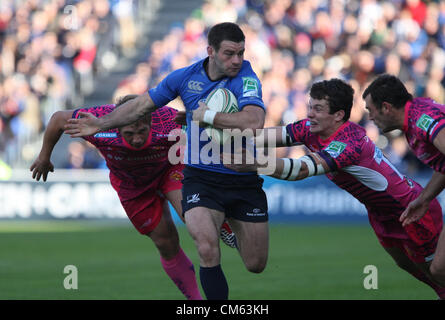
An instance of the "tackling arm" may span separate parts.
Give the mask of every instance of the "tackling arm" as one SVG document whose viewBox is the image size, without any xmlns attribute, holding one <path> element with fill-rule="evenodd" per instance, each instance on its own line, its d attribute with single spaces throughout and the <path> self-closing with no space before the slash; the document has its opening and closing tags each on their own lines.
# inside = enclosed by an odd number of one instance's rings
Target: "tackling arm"
<svg viewBox="0 0 445 320">
<path fill-rule="evenodd" d="M 296 143 L 292 142 L 291 138 L 287 132 L 286 126 L 278 126 L 276 127 L 271 127 L 263 129 L 259 131 L 255 138 L 255 143 L 257 146 L 272 147 L 285 147 L 294 146 L 302 143 Z"/>
<path fill-rule="evenodd" d="M 263 164 L 259 164 L 255 159 L 255 164 L 236 164 L 234 160 L 233 153 L 229 158 L 226 154 L 222 156 L 224 165 L 228 168 L 240 172 L 248 172 L 255 171 L 259 174 L 264 174 L 278 179 L 291 181 L 300 180 L 313 176 L 325 174 L 333 170 L 319 153 L 311 153 L 309 154 L 297 159 L 287 158 L 274 158 Z M 243 158 L 246 163 L 246 151 L 244 148 L 243 153 Z M 274 164 L 270 162 L 274 160 Z"/>
<path fill-rule="evenodd" d="M 284 158 L 276 159 L 276 165 L 275 169 L 273 173 L 268 175 L 278 179 L 293 181 L 297 180 L 301 180 L 312 176 L 325 174 L 331 171 L 330 167 L 328 165 L 324 159 L 317 153 L 311 153 L 307 155 L 297 159 L 288 158 Z"/>
<path fill-rule="evenodd" d="M 439 172 L 434 172 L 431 179 L 425 188 L 420 195 L 419 198 L 426 202 L 431 202 L 445 187 L 445 175 Z M 439 132 L 433 142 L 434 146 L 445 156 L 445 129 L 439 130 Z"/>
<path fill-rule="evenodd" d="M 68 124 L 65 125 L 65 133 L 69 134 L 73 137 L 79 137 L 92 135 L 98 132 L 104 131 L 115 128 L 121 127 L 135 122 L 146 114 L 154 112 L 157 108 L 148 93 L 141 95 L 122 104 L 119 108 L 115 108 L 111 113 L 99 118 L 93 116 L 89 114 L 79 113 L 83 118 L 72 119 L 68 120 Z"/>
<path fill-rule="evenodd" d="M 48 172 L 54 172 L 54 167 L 50 160 L 52 152 L 55 146 L 59 140 L 63 132 L 63 128 L 67 120 L 71 118 L 73 113 L 72 109 L 67 111 L 58 111 L 53 114 L 48 124 L 44 134 L 43 142 L 41 150 L 38 156 L 31 166 L 29 171 L 32 171 L 32 178 L 39 181 L 41 176 L 45 182 L 46 181 Z"/>
<path fill-rule="evenodd" d="M 439 195 L 445 187 L 445 175 L 439 172 L 434 172 L 431 179 L 417 198 L 411 202 L 402 214 L 399 219 L 401 221 L 403 226 L 407 225 L 422 218 L 424 214 L 428 211 L 429 207 L 431 201 Z M 434 146 L 443 154 L 445 155 L 445 129 L 442 129 L 437 135 L 433 142 Z"/>
</svg>

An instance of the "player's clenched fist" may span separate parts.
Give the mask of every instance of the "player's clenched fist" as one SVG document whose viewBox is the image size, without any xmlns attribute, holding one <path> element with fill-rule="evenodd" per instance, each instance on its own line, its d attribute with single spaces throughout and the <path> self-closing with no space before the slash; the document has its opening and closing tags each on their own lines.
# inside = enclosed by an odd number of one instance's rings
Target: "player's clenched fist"
<svg viewBox="0 0 445 320">
<path fill-rule="evenodd" d="M 197 121 L 201 123 L 206 122 L 205 119 L 205 112 L 210 109 L 208 107 L 204 102 L 200 101 L 198 102 L 199 106 L 196 110 L 193 111 L 193 121 Z"/>
</svg>

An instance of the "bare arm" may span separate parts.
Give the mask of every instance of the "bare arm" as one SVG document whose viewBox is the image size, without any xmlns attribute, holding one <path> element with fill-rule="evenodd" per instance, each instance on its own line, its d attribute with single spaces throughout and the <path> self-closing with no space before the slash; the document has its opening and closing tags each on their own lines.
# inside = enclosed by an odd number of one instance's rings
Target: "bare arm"
<svg viewBox="0 0 445 320">
<path fill-rule="evenodd" d="M 432 202 L 431 201 L 438 196 L 445 187 L 445 175 L 439 172 L 434 172 L 431 179 L 419 197 L 422 197 L 424 201 Z M 442 129 L 435 138 L 433 142 L 434 146 L 445 156 L 445 129 Z"/>
<path fill-rule="evenodd" d="M 73 137 L 79 137 L 92 135 L 98 132 L 104 131 L 115 128 L 121 127 L 135 122 L 146 114 L 154 112 L 157 109 L 149 94 L 146 93 L 133 99 L 129 100 L 105 116 L 99 118 L 90 116 L 82 118 L 68 120 L 68 122 L 65 126 L 65 133 L 69 134 Z M 84 116 L 86 115 L 80 112 L 80 115 Z"/>
<path fill-rule="evenodd" d="M 404 226 L 409 224 L 422 218 L 424 214 L 428 211 L 431 201 L 437 197 L 442 191 L 445 187 L 445 175 L 439 172 L 434 172 L 431 179 L 417 198 L 409 204 L 407 208 L 400 217 L 400 221 L 402 221 Z M 445 131 L 443 128 L 435 138 L 433 142 L 434 146 L 443 154 L 445 155 Z"/>
<path fill-rule="evenodd" d="M 243 130 L 248 129 L 252 129 L 254 130 L 263 128 L 265 119 L 265 111 L 261 108 L 257 106 L 251 105 L 247 105 L 239 112 L 234 114 L 224 113 L 217 113 L 214 120 L 214 127 L 222 129 L 237 128 Z"/>
<path fill-rule="evenodd" d="M 331 171 L 331 169 L 323 158 L 316 153 L 311 153 L 298 159 L 282 158 L 274 158 L 270 159 L 265 163 L 261 164 L 256 161 L 252 164 L 235 164 L 233 155 L 229 158 L 224 154 L 223 162 L 225 166 L 235 171 L 242 172 L 248 172 L 255 171 L 259 174 L 265 174 L 278 179 L 292 181 L 305 179 L 311 176 L 325 174 Z M 244 153 L 243 158 L 244 159 L 248 158 Z M 244 148 L 243 153 L 247 152 Z"/>
<path fill-rule="evenodd" d="M 296 143 L 292 142 L 290 137 L 288 134 L 285 126 L 278 126 L 276 127 L 271 127 L 265 128 L 257 132 L 255 139 L 255 143 L 257 146 L 272 147 L 281 147 L 294 146 L 302 143 Z"/>
<path fill-rule="evenodd" d="M 32 178 L 39 181 L 41 176 L 45 182 L 46 181 L 48 172 L 54 172 L 54 167 L 50 160 L 52 152 L 55 146 L 59 140 L 63 132 L 63 128 L 67 120 L 71 118 L 73 113 L 72 109 L 67 111 L 59 111 L 53 114 L 48 124 L 44 134 L 43 142 L 41 150 L 38 156 L 31 166 L 29 171 L 32 171 Z"/>
<path fill-rule="evenodd" d="M 255 130 L 263 128 L 265 119 L 265 111 L 261 107 L 254 105 L 247 105 L 243 107 L 242 111 L 234 113 L 225 113 L 217 112 L 215 117 L 213 120 L 213 127 L 221 129 L 232 129 L 236 128 L 242 131 L 246 129 L 250 129 Z M 205 111 L 209 110 L 206 104 L 202 102 L 199 102 L 199 108 L 193 111 L 193 120 L 196 121 L 203 122 L 204 116 Z"/>
</svg>

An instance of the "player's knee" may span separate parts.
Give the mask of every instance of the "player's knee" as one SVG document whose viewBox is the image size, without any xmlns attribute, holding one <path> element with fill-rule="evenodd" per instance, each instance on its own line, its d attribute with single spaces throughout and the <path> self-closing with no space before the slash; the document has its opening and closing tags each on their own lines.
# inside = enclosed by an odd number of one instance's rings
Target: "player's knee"
<svg viewBox="0 0 445 320">
<path fill-rule="evenodd" d="M 245 264 L 246 267 L 249 272 L 255 273 L 259 273 L 263 272 L 266 266 L 266 260 L 261 258 L 257 258 L 259 259 L 251 259 L 250 261 L 246 261 Z"/>
<path fill-rule="evenodd" d="M 179 248 L 179 242 L 178 238 L 172 237 L 158 237 L 154 239 L 152 237 L 152 239 L 155 245 L 163 258 L 173 258 L 174 254 L 178 252 Z"/>
<path fill-rule="evenodd" d="M 218 245 L 208 241 L 201 241 L 197 243 L 198 253 L 202 261 L 206 264 L 214 264 L 217 259 L 218 261 L 219 257 L 219 252 Z"/>
<path fill-rule="evenodd" d="M 440 268 L 433 264 L 432 264 L 430 268 L 430 271 L 431 275 L 436 283 L 438 283 L 441 287 L 445 287 L 445 268 Z"/>
</svg>

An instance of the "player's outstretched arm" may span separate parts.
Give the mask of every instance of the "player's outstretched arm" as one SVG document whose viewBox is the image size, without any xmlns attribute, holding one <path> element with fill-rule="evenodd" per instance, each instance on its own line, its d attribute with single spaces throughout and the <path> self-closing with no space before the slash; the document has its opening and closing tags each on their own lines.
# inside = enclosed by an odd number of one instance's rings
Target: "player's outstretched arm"
<svg viewBox="0 0 445 320">
<path fill-rule="evenodd" d="M 243 164 L 237 164 L 233 156 L 228 157 L 227 155 L 223 155 L 223 162 L 226 167 L 235 171 L 242 172 L 248 172 L 255 171 L 259 174 L 264 174 L 279 179 L 292 181 L 304 179 L 311 176 L 325 174 L 331 171 L 331 169 L 323 158 L 322 158 L 316 153 L 311 153 L 298 159 L 286 158 L 274 158 L 265 163 L 261 164 L 254 160 L 253 164 L 247 164 L 249 157 L 245 155 L 246 151 L 244 148 L 243 160 Z"/>
<path fill-rule="evenodd" d="M 69 119 L 64 128 L 65 129 L 65 133 L 71 135 L 71 137 L 80 137 L 93 135 L 99 132 L 128 125 L 135 122 L 146 114 L 154 112 L 156 107 L 149 94 L 146 93 L 133 99 L 128 100 L 118 108 L 115 108 L 111 113 L 99 118 L 90 115 L 78 113 L 83 117 L 75 119 Z"/>
<path fill-rule="evenodd" d="M 44 134 L 43 142 L 41 150 L 38 156 L 30 167 L 30 171 L 32 172 L 32 178 L 39 181 L 42 176 L 43 181 L 46 181 L 49 172 L 54 172 L 54 167 L 50 160 L 52 152 L 60 137 L 63 132 L 63 128 L 67 120 L 71 118 L 73 113 L 72 109 L 67 111 L 58 111 L 53 114 L 48 124 Z"/>
<path fill-rule="evenodd" d="M 279 126 L 275 127 L 270 127 L 259 130 L 257 130 L 255 138 L 255 143 L 257 147 L 285 147 L 299 145 L 302 143 L 294 143 L 291 139 L 288 133 L 287 134 L 286 126 Z"/>
<path fill-rule="evenodd" d="M 407 225 L 422 218 L 424 214 L 428 211 L 429 207 L 431 201 L 439 195 L 445 187 L 445 175 L 439 172 L 434 172 L 430 180 L 424 189 L 420 194 L 418 198 L 411 202 L 402 214 L 399 219 L 402 223 L 403 227 Z M 445 155 L 445 129 L 441 129 L 437 135 L 433 142 L 434 146 L 443 154 Z"/>
</svg>

